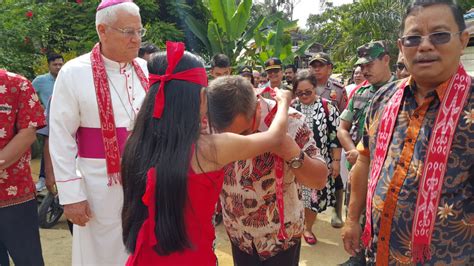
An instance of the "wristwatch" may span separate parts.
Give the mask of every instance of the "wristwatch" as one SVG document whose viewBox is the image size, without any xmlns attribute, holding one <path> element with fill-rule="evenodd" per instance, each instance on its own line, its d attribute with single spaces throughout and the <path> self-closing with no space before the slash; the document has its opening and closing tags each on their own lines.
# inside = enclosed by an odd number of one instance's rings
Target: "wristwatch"
<svg viewBox="0 0 474 266">
<path fill-rule="evenodd" d="M 303 150 L 301 150 L 299 155 L 286 162 L 290 168 L 294 169 L 298 169 L 302 167 L 304 160 L 305 154 Z"/>
</svg>

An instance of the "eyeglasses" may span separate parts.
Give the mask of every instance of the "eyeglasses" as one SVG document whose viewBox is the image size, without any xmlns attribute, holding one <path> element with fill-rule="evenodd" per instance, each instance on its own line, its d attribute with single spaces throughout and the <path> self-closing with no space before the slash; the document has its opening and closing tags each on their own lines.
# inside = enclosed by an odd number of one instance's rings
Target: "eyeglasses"
<svg viewBox="0 0 474 266">
<path fill-rule="evenodd" d="M 420 36 L 422 35 L 412 35 L 404 36 L 400 38 L 402 45 L 406 47 L 415 47 L 420 45 L 423 39 L 428 38 L 430 42 L 434 45 L 440 45 L 448 43 L 451 39 L 452 35 L 460 34 L 462 31 L 458 32 L 435 32 L 428 35 Z"/>
<path fill-rule="evenodd" d="M 123 34 L 124 36 L 129 37 L 134 37 L 138 35 L 140 37 L 144 37 L 146 33 L 146 29 L 145 28 L 141 28 L 141 29 L 137 30 L 130 28 L 121 29 L 123 28 L 116 28 L 109 25 L 109 27 Z"/>
<path fill-rule="evenodd" d="M 309 96 L 313 94 L 313 91 L 309 90 L 305 90 L 307 91 L 299 92 L 297 92 L 294 94 L 298 97 Z"/>
<path fill-rule="evenodd" d="M 393 65 L 394 68 L 399 70 L 400 71 L 401 71 L 406 68 L 405 64 L 401 63 L 396 63 L 398 64 Z"/>
</svg>

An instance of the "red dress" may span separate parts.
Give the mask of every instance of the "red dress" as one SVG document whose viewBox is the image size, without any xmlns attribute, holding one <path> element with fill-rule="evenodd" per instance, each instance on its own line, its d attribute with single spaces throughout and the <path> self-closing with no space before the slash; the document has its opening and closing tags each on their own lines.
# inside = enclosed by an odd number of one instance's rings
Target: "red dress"
<svg viewBox="0 0 474 266">
<path fill-rule="evenodd" d="M 157 242 L 154 231 L 155 223 L 154 219 L 155 215 L 155 193 L 156 173 L 154 167 L 147 172 L 147 180 L 146 191 L 142 199 L 148 210 L 149 215 L 143 224 L 138 234 L 135 252 L 128 259 L 126 266 L 145 265 L 210 265 L 215 266 L 217 260 L 213 250 L 213 242 L 215 238 L 215 231 L 212 222 L 212 217 L 214 213 L 217 200 L 223 184 L 223 170 L 206 173 L 197 174 L 190 168 L 188 179 L 188 200 L 184 211 L 185 223 L 188 237 L 193 248 L 180 252 L 176 252 L 166 256 L 160 256 L 152 248 Z"/>
</svg>

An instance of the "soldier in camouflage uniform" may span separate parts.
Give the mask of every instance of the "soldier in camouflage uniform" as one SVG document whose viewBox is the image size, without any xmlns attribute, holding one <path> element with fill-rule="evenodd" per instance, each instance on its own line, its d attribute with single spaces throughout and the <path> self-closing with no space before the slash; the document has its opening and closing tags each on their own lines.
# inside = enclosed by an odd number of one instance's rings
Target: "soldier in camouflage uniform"
<svg viewBox="0 0 474 266">
<path fill-rule="evenodd" d="M 342 113 L 340 117 L 340 125 L 338 129 L 337 135 L 341 144 L 346 152 L 345 154 L 349 163 L 347 166 L 349 170 L 356 161 L 358 156 L 358 152 L 356 146 L 362 137 L 364 129 L 364 124 L 367 110 L 374 95 L 379 88 L 386 84 L 395 80 L 395 76 L 392 76 L 390 69 L 390 57 L 388 53 L 386 44 L 382 41 L 373 41 L 361 46 L 357 49 L 358 57 L 356 64 L 361 67 L 362 73 L 369 83 L 359 88 L 351 98 L 346 109 Z M 364 256 L 351 257 L 347 263 L 341 265 L 363 265 Z M 345 201 L 346 205 L 349 203 L 350 191 L 350 173 L 346 190 L 346 197 Z"/>
<path fill-rule="evenodd" d="M 361 87 L 354 93 L 347 107 L 340 116 L 341 124 L 338 132 L 338 136 L 342 143 L 345 150 L 348 161 L 352 164 L 357 160 L 358 153 L 355 147 L 360 140 L 363 133 L 363 127 L 365 119 L 366 111 L 375 92 L 381 87 L 389 82 L 395 80 L 395 77 L 391 75 L 390 67 L 390 58 L 387 51 L 385 43 L 381 41 L 374 41 L 361 46 L 357 50 L 359 58 L 356 64 L 361 66 L 362 72 L 369 84 Z"/>
<path fill-rule="evenodd" d="M 309 62 L 311 69 L 317 80 L 317 86 L 316 91 L 319 96 L 329 100 L 338 108 L 339 112 L 341 112 L 345 109 L 347 102 L 347 94 L 343 84 L 329 77 L 331 76 L 333 65 L 328 53 L 320 52 L 315 54 Z M 335 228 L 339 228 L 343 226 L 342 217 L 343 193 L 344 185 L 341 176 L 339 175 L 335 178 L 336 200 L 336 205 L 331 218 L 331 225 Z"/>
</svg>

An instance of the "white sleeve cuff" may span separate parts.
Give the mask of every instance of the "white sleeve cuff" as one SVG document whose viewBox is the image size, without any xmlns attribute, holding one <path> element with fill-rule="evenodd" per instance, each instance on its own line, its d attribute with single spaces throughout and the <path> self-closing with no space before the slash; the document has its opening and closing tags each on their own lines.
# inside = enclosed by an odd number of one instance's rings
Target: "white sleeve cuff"
<svg viewBox="0 0 474 266">
<path fill-rule="evenodd" d="M 80 177 L 73 177 L 72 179 L 66 180 L 57 181 L 56 184 L 58 191 L 59 198 L 60 204 L 65 205 L 80 202 L 88 199 L 85 190 L 85 185 L 83 179 Z"/>
</svg>

